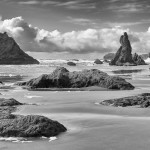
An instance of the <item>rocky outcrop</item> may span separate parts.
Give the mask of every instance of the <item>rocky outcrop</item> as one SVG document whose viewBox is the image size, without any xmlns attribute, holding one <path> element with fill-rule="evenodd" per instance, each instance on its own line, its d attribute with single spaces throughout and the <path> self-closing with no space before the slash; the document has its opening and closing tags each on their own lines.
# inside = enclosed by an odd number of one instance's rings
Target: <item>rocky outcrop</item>
<svg viewBox="0 0 150 150">
<path fill-rule="evenodd" d="M 130 90 L 134 89 L 134 86 L 127 82 L 123 79 L 119 77 L 115 76 L 109 76 L 108 74 L 96 69 L 87 70 L 70 72 L 65 68 L 63 67 L 59 67 L 58 69 L 57 67 L 55 71 L 48 75 L 42 75 L 39 77 L 26 82 L 18 83 L 18 85 L 22 86 L 26 86 L 32 89 L 45 88 L 79 88 L 95 86 L 111 89 L 122 90 Z"/>
<path fill-rule="evenodd" d="M 115 53 L 109 53 L 105 55 L 104 55 L 103 59 L 105 60 L 103 61 L 108 61 L 112 60 L 115 56 Z"/>
<path fill-rule="evenodd" d="M 137 65 L 146 65 L 145 61 L 143 60 L 141 56 L 139 56 L 136 52 L 133 56 L 133 60 L 136 64 Z"/>
<path fill-rule="evenodd" d="M 97 59 L 93 62 L 96 64 L 103 64 L 103 62 L 98 59 Z"/>
<path fill-rule="evenodd" d="M 54 121 L 50 119 L 43 116 L 33 115 L 24 116 L 20 115 L 13 115 L 12 112 L 16 109 L 16 105 L 22 105 L 22 103 L 20 103 L 17 101 L 13 99 L 0 99 L 1 104 L 0 107 L 0 136 L 3 137 L 39 137 L 43 136 L 48 137 L 56 136 L 61 133 L 66 131 L 67 130 L 63 125 L 56 121 Z"/>
<path fill-rule="evenodd" d="M 23 104 L 19 102 L 12 98 L 10 99 L 0 98 L 0 106 L 12 106 L 21 105 Z"/>
<path fill-rule="evenodd" d="M 120 41 L 121 46 L 117 52 L 114 58 L 111 60 L 110 65 L 125 66 L 131 66 L 142 65 L 146 65 L 143 63 L 144 59 L 143 61 L 141 57 L 135 57 L 137 58 L 132 57 L 132 48 L 129 40 L 128 37 L 127 33 L 125 31 L 124 35 L 121 36 Z"/>
<path fill-rule="evenodd" d="M 143 108 L 150 107 L 150 93 L 144 93 L 136 96 L 132 96 L 121 98 L 115 99 L 105 100 L 102 102 L 100 104 L 108 106 L 122 107 L 133 106 L 137 106 L 137 105 Z"/>
<path fill-rule="evenodd" d="M 67 62 L 67 65 L 72 66 L 76 66 L 76 63 L 72 62 Z"/>
<path fill-rule="evenodd" d="M 22 64 L 20 65 L 27 64 L 39 64 L 39 62 L 35 59 L 27 54 L 22 50 L 21 50 L 19 46 L 11 36 L 10 38 L 6 32 L 4 33 L 0 33 L 0 65 L 18 65 Z"/>
</svg>

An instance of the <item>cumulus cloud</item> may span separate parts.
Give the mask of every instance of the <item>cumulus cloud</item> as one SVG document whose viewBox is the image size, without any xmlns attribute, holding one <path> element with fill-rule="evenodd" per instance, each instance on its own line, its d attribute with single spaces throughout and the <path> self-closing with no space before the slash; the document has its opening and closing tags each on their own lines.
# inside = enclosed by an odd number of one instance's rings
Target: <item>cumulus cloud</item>
<svg viewBox="0 0 150 150">
<path fill-rule="evenodd" d="M 64 33 L 62 33 L 56 30 L 54 31 L 49 31 L 35 27 L 34 27 L 28 23 L 21 17 L 11 18 L 13 19 L 1 20 L 0 23 L 0 32 L 8 32 L 9 35 L 15 38 L 15 39 L 19 44 L 23 50 L 27 51 L 44 52 L 64 52 L 80 54 L 91 53 L 97 52 L 98 53 L 112 52 L 112 51 L 116 52 L 120 45 L 119 40 L 120 36 L 125 32 L 129 32 L 129 36 L 134 51 L 144 52 L 148 52 L 150 48 L 150 28 L 147 32 L 143 33 L 140 33 L 132 32 L 128 29 L 117 28 L 93 29 L 89 29 L 82 31 L 75 31 Z"/>
</svg>

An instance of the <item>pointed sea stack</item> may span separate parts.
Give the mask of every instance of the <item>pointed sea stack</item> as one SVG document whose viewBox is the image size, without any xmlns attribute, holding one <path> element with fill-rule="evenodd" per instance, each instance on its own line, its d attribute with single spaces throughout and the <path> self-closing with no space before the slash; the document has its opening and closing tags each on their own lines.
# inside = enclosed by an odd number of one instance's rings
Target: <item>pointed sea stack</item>
<svg viewBox="0 0 150 150">
<path fill-rule="evenodd" d="M 123 34 L 120 38 L 120 42 L 121 46 L 117 52 L 114 58 L 111 60 L 110 65 L 123 66 L 131 66 L 142 65 L 146 65 L 146 64 L 142 58 L 136 54 L 137 55 L 132 56 L 132 48 L 130 42 L 128 38 L 128 35 L 125 31 L 124 36 Z"/>
<path fill-rule="evenodd" d="M 6 33 L 0 33 L 0 65 L 18 65 L 35 64 L 39 64 L 39 62 L 35 59 L 27 54 L 22 50 L 21 50 L 19 46 L 13 38 L 8 36 L 9 35 L 5 32 Z"/>
</svg>

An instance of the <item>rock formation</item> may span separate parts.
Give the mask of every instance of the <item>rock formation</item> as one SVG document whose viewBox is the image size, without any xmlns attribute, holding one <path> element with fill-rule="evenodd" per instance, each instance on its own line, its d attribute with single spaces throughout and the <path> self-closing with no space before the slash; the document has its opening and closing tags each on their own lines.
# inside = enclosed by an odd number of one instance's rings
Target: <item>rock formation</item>
<svg viewBox="0 0 150 150">
<path fill-rule="evenodd" d="M 21 50 L 19 46 L 11 36 L 10 38 L 6 32 L 4 33 L 0 33 L 0 65 L 6 65 L 8 64 L 13 65 L 17 65 L 22 64 L 20 65 L 27 64 L 39 64 L 39 62 L 38 61 L 27 54 L 22 50 Z"/>
<path fill-rule="evenodd" d="M 146 65 L 145 61 L 143 60 L 141 56 L 139 56 L 136 52 L 133 56 L 133 60 L 136 64 L 137 65 Z"/>
<path fill-rule="evenodd" d="M 96 64 L 103 64 L 103 62 L 98 59 L 97 59 L 93 62 Z"/>
<path fill-rule="evenodd" d="M 63 67 L 58 67 L 55 71 L 48 75 L 42 75 L 39 77 L 26 82 L 18 83 L 18 85 L 22 86 L 26 86 L 30 88 L 30 89 L 47 88 L 79 88 L 95 86 L 111 89 L 124 90 L 130 90 L 134 89 L 134 86 L 127 82 L 123 79 L 119 77 L 115 76 L 110 76 L 106 73 L 103 72 L 96 69 L 87 70 L 70 72 L 65 68 Z"/>
<path fill-rule="evenodd" d="M 56 136 L 61 133 L 66 131 L 67 130 L 63 125 L 56 121 L 54 121 L 50 119 L 43 116 L 33 115 L 24 116 L 20 115 L 13 115 L 12 112 L 14 112 L 16 108 L 16 105 L 23 105 L 23 104 L 13 99 L 0 99 L 0 136 L 3 137 L 39 137 L 43 136 L 48 137 Z"/>
<path fill-rule="evenodd" d="M 114 65 L 121 66 L 125 65 L 126 66 L 144 65 L 146 65 L 143 63 L 144 59 L 143 61 L 141 57 L 136 57 L 136 60 L 133 56 L 132 58 L 132 48 L 130 44 L 130 41 L 129 41 L 127 33 L 125 31 L 124 35 L 121 36 L 120 41 L 121 46 L 117 52 L 114 58 L 111 60 L 110 65 Z"/>
<path fill-rule="evenodd" d="M 67 62 L 67 65 L 72 66 L 76 66 L 76 63 L 72 62 Z"/>
<path fill-rule="evenodd" d="M 144 93 L 136 96 L 132 96 L 121 98 L 115 99 L 105 100 L 102 102 L 100 104 L 108 106 L 111 106 L 120 107 L 118 106 L 122 107 L 133 106 L 137 106 L 137 105 L 143 108 L 150 107 L 150 93 Z"/>
</svg>

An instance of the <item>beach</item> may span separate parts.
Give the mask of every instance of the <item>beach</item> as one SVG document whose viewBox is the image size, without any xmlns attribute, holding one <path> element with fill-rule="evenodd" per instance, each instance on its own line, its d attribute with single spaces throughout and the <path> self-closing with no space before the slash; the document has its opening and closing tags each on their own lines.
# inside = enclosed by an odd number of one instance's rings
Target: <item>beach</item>
<svg viewBox="0 0 150 150">
<path fill-rule="evenodd" d="M 150 135 L 149 130 L 150 116 L 150 112 L 149 108 L 118 107 L 104 106 L 99 104 L 101 101 L 113 98 L 119 98 L 143 93 L 150 92 L 149 66 L 121 67 L 108 66 L 108 64 L 90 66 L 88 62 L 79 64 L 75 67 L 66 66 L 66 64 L 60 63 L 59 65 L 67 67 L 70 71 L 95 68 L 108 73 L 110 75 L 114 75 L 114 71 L 119 70 L 143 70 L 134 72 L 118 74 L 116 75 L 122 76 L 135 86 L 134 90 L 113 91 L 109 90 L 77 91 L 29 91 L 12 84 L 18 81 L 25 81 L 34 77 L 37 77 L 42 74 L 51 73 L 58 65 L 50 66 L 49 63 L 40 65 L 22 66 L 0 66 L 1 74 L 1 78 L 3 78 L 6 85 L 13 88 L 0 88 L 0 97 L 7 98 L 14 98 L 20 102 L 24 103 L 33 104 L 31 105 L 19 106 L 14 114 L 28 115 L 32 114 L 37 115 L 42 115 L 54 120 L 56 120 L 63 124 L 67 129 L 67 132 L 60 135 L 60 136 L 51 138 L 51 139 L 42 137 L 23 140 L 9 139 L 8 138 L 4 139 L 0 138 L 0 149 L 14 150 L 27 149 L 46 150 L 50 149 L 61 150 L 69 149 L 74 150 L 88 150 L 92 149 L 97 150 L 123 150 L 127 149 L 140 150 L 147 150 L 149 147 Z"/>
</svg>

